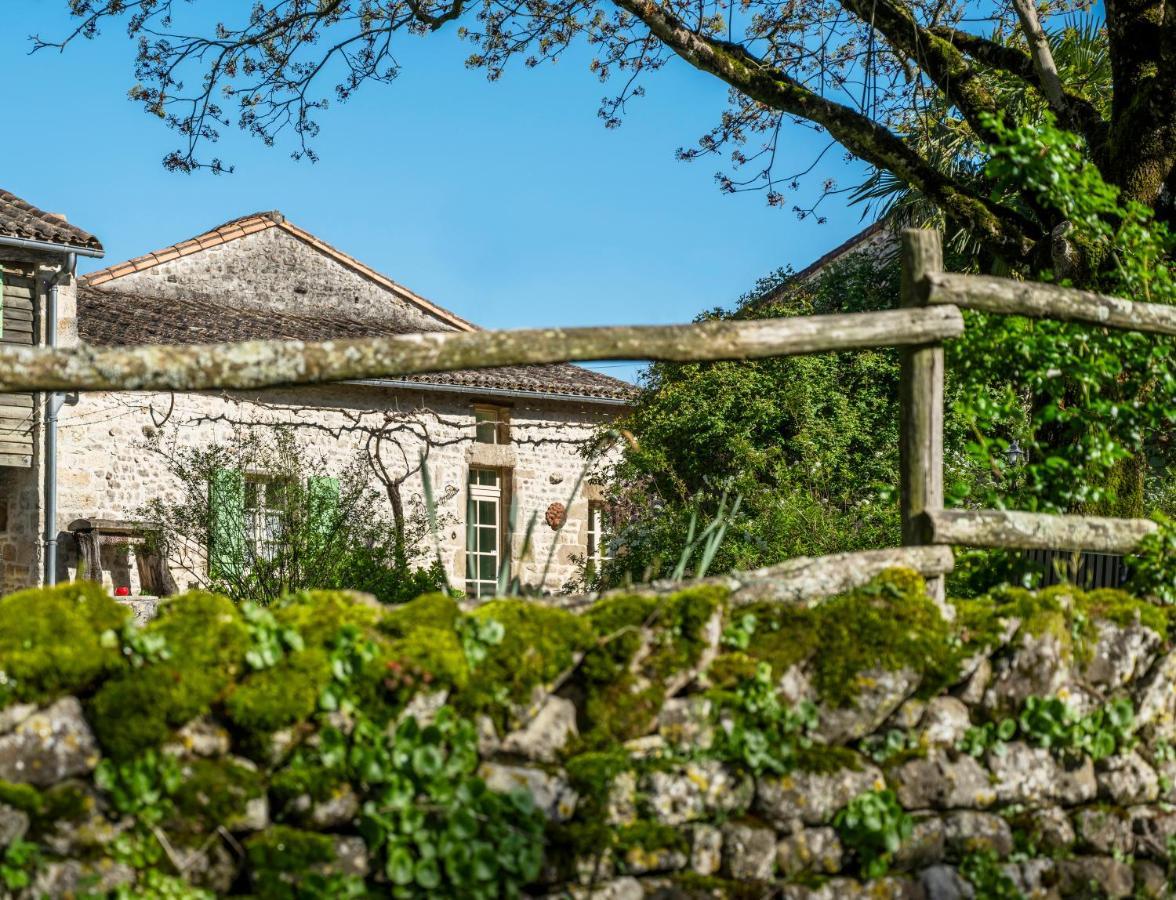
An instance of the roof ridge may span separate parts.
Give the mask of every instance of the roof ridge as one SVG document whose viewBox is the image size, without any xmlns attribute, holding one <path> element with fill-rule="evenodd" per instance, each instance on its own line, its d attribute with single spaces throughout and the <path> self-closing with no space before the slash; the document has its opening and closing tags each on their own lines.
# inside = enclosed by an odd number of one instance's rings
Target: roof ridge
<svg viewBox="0 0 1176 900">
<path fill-rule="evenodd" d="M 288 220 L 280 211 L 272 210 L 238 217 L 186 240 L 80 276 L 79 283 L 93 288 L 127 275 L 146 270 L 160 264 L 230 242 L 273 227 L 279 227 L 284 231 L 389 290 L 416 307 L 463 331 L 478 330 L 477 326 L 443 307 L 428 300 Z"/>
</svg>

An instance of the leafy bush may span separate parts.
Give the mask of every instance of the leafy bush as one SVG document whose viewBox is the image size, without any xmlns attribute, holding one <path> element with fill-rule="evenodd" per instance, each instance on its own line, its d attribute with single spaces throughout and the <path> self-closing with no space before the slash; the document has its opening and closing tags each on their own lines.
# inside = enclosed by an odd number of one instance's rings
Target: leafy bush
<svg viewBox="0 0 1176 900">
<path fill-rule="evenodd" d="M 737 763 L 758 776 L 765 772 L 784 774 L 794 769 L 797 751 L 811 746 L 809 734 L 817 725 L 817 711 L 813 704 L 805 703 L 792 710 L 780 701 L 770 664 L 762 662 L 757 665 L 754 677 L 741 679 L 733 691 L 716 694 L 716 716 L 720 723 L 710 754 L 720 759 Z"/>
<path fill-rule="evenodd" d="M 885 875 L 896 852 L 913 831 L 913 819 L 902 807 L 892 790 L 875 790 L 855 796 L 835 817 L 834 824 L 844 845 L 855 853 L 863 876 L 867 878 L 876 878 Z"/>
<path fill-rule="evenodd" d="M 470 722 L 458 719 L 450 709 L 443 709 L 432 724 L 421 729 L 411 716 L 397 727 L 392 745 L 373 745 L 372 754 L 387 754 L 387 759 L 362 758 L 366 773 L 382 773 L 364 807 L 361 829 L 369 848 L 376 853 L 398 896 L 423 898 L 444 894 L 474 898 L 517 897 L 521 887 L 537 878 L 542 860 L 543 819 L 523 792 L 502 795 L 491 792 L 475 774 L 478 762 L 475 730 Z"/>
<path fill-rule="evenodd" d="M 1018 738 L 1062 756 L 1088 755 L 1096 761 L 1130 749 L 1134 744 L 1135 710 L 1130 698 L 1118 698 L 1087 714 L 1080 714 L 1058 697 L 1043 698 L 1030 696 L 1026 699 L 1019 715 L 971 728 L 966 733 L 960 749 L 977 757 L 993 747 L 999 752 L 1003 744 Z"/>
<path fill-rule="evenodd" d="M 1155 532 L 1145 537 L 1135 553 L 1129 560 L 1131 575 L 1129 586 L 1133 593 L 1143 597 L 1148 597 L 1165 604 L 1176 605 L 1176 521 L 1160 515 L 1160 528 Z"/>
</svg>

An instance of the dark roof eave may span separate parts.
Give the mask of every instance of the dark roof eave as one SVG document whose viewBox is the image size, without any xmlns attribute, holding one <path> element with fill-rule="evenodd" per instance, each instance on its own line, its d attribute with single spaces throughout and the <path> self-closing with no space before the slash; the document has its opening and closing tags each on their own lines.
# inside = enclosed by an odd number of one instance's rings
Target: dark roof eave
<svg viewBox="0 0 1176 900">
<path fill-rule="evenodd" d="M 78 255 L 94 258 L 102 258 L 105 254 L 101 247 L 96 248 L 78 245 L 64 244 L 40 240 L 0 235 L 0 246 L 4 246 L 60 254 L 74 253 Z"/>
</svg>

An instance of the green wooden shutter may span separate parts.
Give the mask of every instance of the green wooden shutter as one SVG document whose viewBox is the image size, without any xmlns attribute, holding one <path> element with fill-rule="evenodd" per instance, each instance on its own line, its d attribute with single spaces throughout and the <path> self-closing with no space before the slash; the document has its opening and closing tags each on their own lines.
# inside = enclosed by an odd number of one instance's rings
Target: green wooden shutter
<svg viewBox="0 0 1176 900">
<path fill-rule="evenodd" d="M 244 477 L 240 471 L 231 469 L 219 469 L 214 472 L 209 485 L 210 524 L 209 533 L 209 576 L 214 579 L 226 579 L 240 577 L 243 573 L 245 562 L 245 504 Z"/>
<path fill-rule="evenodd" d="M 326 542 L 330 540 L 339 514 L 340 494 L 340 484 L 338 479 L 330 476 L 312 476 L 308 478 L 307 487 L 311 533 L 316 534 L 321 541 Z"/>
</svg>

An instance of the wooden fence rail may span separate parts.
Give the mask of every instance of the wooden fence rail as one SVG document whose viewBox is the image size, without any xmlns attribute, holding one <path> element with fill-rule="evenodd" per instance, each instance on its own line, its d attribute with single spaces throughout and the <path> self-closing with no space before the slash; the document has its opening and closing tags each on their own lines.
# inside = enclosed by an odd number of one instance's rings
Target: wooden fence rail
<svg viewBox="0 0 1176 900">
<path fill-rule="evenodd" d="M 923 343 L 959 336 L 965 327 L 960 312 L 951 306 L 737 322 L 708 322 L 691 325 L 527 329 L 511 331 L 438 332 L 317 342 L 270 340 L 211 345 L 153 345 L 125 348 L 78 347 L 60 348 L 0 346 L 0 392 L 39 390 L 64 391 L 102 391 L 242 389 L 332 382 L 499 366 L 624 359 L 641 359 L 688 362 L 749 359 Z"/>
<path fill-rule="evenodd" d="M 920 296 L 929 304 L 944 304 L 992 313 L 1088 323 L 1115 329 L 1176 336 L 1176 307 L 1127 300 L 1059 286 L 987 276 L 934 272 L 926 275 L 918 289 Z"/>
<path fill-rule="evenodd" d="M 987 547 L 1131 552 L 1157 526 L 1146 521 L 943 508 L 944 342 L 964 332 L 960 307 L 994 313 L 1073 321 L 1163 335 L 1176 335 L 1176 308 L 1124 300 L 1065 288 L 984 276 L 943 273 L 939 233 L 909 229 L 902 234 L 902 308 L 888 311 L 751 321 L 706 322 L 693 325 L 539 329 L 493 332 L 441 332 L 318 342 L 262 341 L 200 346 L 89 347 L 59 348 L 0 346 L 0 392 L 47 391 L 166 391 L 237 390 L 366 379 L 461 369 L 619 359 L 695 362 L 748 359 L 882 347 L 900 347 L 900 497 L 903 545 L 913 548 L 960 544 Z M 936 566 L 925 566 L 932 594 L 942 597 L 942 577 Z M 833 572 L 846 561 L 833 558 L 827 569 Z M 932 554 L 938 566 L 951 555 Z"/>
</svg>

